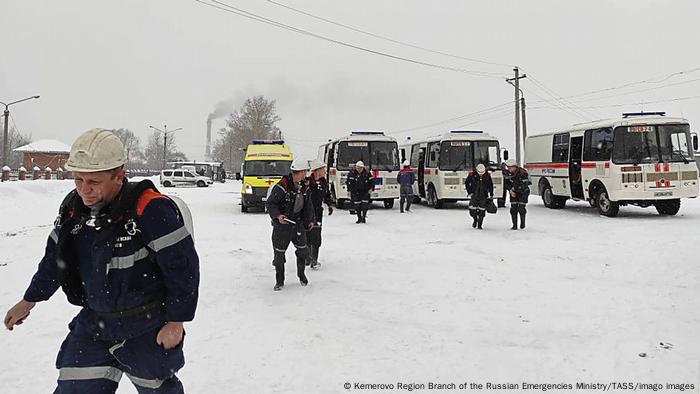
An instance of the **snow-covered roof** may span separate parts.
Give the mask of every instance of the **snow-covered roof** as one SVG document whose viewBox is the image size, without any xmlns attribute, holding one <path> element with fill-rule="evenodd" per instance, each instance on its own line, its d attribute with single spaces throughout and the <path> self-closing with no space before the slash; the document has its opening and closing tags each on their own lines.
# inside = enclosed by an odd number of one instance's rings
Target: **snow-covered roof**
<svg viewBox="0 0 700 394">
<path fill-rule="evenodd" d="M 12 151 L 17 152 L 33 152 L 56 153 L 70 153 L 70 146 L 60 141 L 49 139 L 45 139 L 43 140 L 39 140 L 17 148 Z"/>
</svg>

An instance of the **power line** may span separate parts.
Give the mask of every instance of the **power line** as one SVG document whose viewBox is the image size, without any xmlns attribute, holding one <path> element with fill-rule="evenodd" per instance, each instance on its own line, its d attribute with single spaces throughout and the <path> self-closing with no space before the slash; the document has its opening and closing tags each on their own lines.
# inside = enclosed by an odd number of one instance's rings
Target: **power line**
<svg viewBox="0 0 700 394">
<path fill-rule="evenodd" d="M 288 25 L 238 8 L 217 0 L 212 0 L 214 4 L 208 3 L 201 0 L 194 0 L 198 3 L 256 21 L 304 35 L 333 43 L 339 45 L 392 59 L 429 67 L 450 71 L 488 78 L 501 78 L 493 73 L 466 69 L 426 62 L 383 52 L 352 44 Z"/>
<path fill-rule="evenodd" d="M 592 106 L 582 107 L 580 108 L 593 109 L 602 109 L 615 107 L 619 107 L 639 105 L 664 103 L 669 102 L 673 102 L 684 101 L 689 100 L 700 99 L 700 95 L 695 96 L 691 96 L 659 100 L 651 101 L 644 101 L 629 103 L 617 104 L 613 104 L 601 106 Z M 530 109 L 542 109 L 546 108 L 555 109 L 560 109 L 559 107 L 549 106 L 536 106 L 534 107 L 530 107 Z"/>
<path fill-rule="evenodd" d="M 400 134 L 404 133 L 423 129 L 437 126 L 456 121 L 467 119 L 471 117 L 478 116 L 493 112 L 500 111 L 506 109 L 510 112 L 510 108 L 506 108 L 511 105 L 512 105 L 513 101 L 508 101 L 510 102 L 503 103 L 499 105 L 487 108 L 481 110 L 466 114 L 446 119 L 432 123 L 398 130 L 388 134 Z"/>
<path fill-rule="evenodd" d="M 546 86 L 540 81 L 534 77 L 530 73 L 530 80 L 537 86 L 561 104 L 565 108 L 569 109 L 573 113 L 585 120 L 590 120 L 591 117 L 596 119 L 596 115 L 590 113 L 586 113 L 586 111 L 577 109 L 575 105 L 567 101 L 551 89 Z"/>
<path fill-rule="evenodd" d="M 364 30 L 345 24 L 322 17 L 294 7 L 271 0 L 266 0 L 270 3 L 297 13 L 337 26 L 356 32 L 393 43 L 428 52 L 462 60 L 479 63 L 498 66 L 511 67 L 512 65 L 501 63 L 466 57 L 432 49 L 398 40 Z"/>
<path fill-rule="evenodd" d="M 618 97 L 628 95 L 650 91 L 655 90 L 692 83 L 700 81 L 700 77 L 692 80 L 680 81 L 675 83 L 654 87 L 642 89 L 626 92 L 605 96 L 601 97 L 579 100 L 575 100 L 576 103 L 595 101 Z"/>
</svg>

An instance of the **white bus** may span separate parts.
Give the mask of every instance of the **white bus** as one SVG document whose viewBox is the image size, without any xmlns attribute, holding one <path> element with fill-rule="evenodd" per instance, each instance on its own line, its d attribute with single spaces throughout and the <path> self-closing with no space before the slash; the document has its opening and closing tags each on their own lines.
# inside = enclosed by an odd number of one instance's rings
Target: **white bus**
<svg viewBox="0 0 700 394">
<path fill-rule="evenodd" d="M 681 198 L 694 198 L 698 196 L 698 169 L 694 159 L 693 145 L 697 145 L 697 138 L 691 137 L 689 123 L 685 119 L 668 117 L 662 112 L 648 113 L 626 113 L 622 118 L 575 125 L 571 128 L 527 137 L 525 155 L 525 168 L 529 171 L 532 182 L 532 192 L 541 195 L 545 206 L 556 209 L 564 207 L 568 199 L 587 201 L 603 215 L 613 217 L 617 215 L 620 207 L 629 204 L 644 207 L 654 206 L 660 215 L 675 215 L 680 209 Z"/>
<path fill-rule="evenodd" d="M 484 164 L 491 173 L 494 186 L 494 196 L 498 198 L 503 195 L 503 178 L 500 169 L 500 149 L 498 139 L 482 131 L 471 131 L 455 130 L 445 134 L 427 138 L 419 141 L 408 140 L 401 148 L 402 159 L 408 159 L 416 176 L 417 181 L 414 185 L 414 202 L 420 202 L 422 198 L 426 199 L 429 206 L 440 209 L 445 202 L 454 202 L 468 199 L 464 184 L 469 172 L 474 170 L 477 164 Z"/>
<path fill-rule="evenodd" d="M 396 178 L 397 174 L 400 169 L 398 146 L 395 138 L 386 135 L 380 131 L 353 131 L 350 135 L 319 146 L 318 159 L 326 163 L 328 171 L 328 178 L 333 200 L 338 208 L 342 208 L 349 198 L 346 183 L 348 173 L 353 170 L 356 162 L 363 161 L 367 169 L 371 171 L 375 179 L 375 188 L 370 197 L 372 201 L 383 201 L 384 207 L 391 210 L 395 199 L 399 198 L 399 188 Z"/>
</svg>

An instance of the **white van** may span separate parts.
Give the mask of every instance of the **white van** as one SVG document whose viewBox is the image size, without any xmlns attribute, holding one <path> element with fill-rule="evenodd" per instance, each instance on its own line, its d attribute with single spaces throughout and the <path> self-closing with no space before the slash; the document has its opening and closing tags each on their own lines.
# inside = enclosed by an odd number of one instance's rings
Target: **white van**
<svg viewBox="0 0 700 394">
<path fill-rule="evenodd" d="M 160 176 L 160 182 L 163 187 L 168 187 L 184 185 L 193 185 L 199 187 L 206 187 L 213 183 L 211 178 L 198 175 L 191 171 L 186 169 L 169 169 L 167 170 L 162 170 Z"/>
</svg>

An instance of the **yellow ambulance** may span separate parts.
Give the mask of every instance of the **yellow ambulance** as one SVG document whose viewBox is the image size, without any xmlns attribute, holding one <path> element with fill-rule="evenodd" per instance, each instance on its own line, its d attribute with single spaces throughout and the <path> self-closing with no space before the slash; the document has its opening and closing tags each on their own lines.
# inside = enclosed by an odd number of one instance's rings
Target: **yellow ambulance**
<svg viewBox="0 0 700 394">
<path fill-rule="evenodd" d="M 279 181 L 282 177 L 289 174 L 291 165 L 293 158 L 288 146 L 282 140 L 253 140 L 247 147 L 240 177 L 242 179 L 241 200 L 241 212 L 247 212 L 251 208 L 256 207 L 264 209 L 264 207 L 269 188 Z"/>
</svg>

